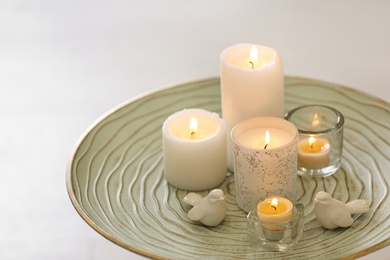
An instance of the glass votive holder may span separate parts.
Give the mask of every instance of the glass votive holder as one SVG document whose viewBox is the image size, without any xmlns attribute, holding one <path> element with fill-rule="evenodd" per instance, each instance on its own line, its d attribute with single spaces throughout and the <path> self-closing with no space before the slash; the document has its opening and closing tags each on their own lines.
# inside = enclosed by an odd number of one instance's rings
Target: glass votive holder
<svg viewBox="0 0 390 260">
<path fill-rule="evenodd" d="M 292 123 L 297 127 L 299 132 L 298 155 L 298 174 L 302 176 L 324 177 L 332 175 L 340 168 L 341 164 L 343 145 L 343 133 L 344 117 L 338 110 L 324 105 L 306 105 L 294 109 L 287 113 L 286 119 Z"/>
<path fill-rule="evenodd" d="M 292 201 L 291 200 L 292 206 L 291 218 L 285 222 L 272 222 L 272 218 L 268 219 L 260 218 L 258 213 L 259 211 L 258 205 L 247 214 L 248 232 L 247 232 L 249 243 L 256 248 L 262 248 L 271 251 L 275 251 L 284 252 L 291 251 L 298 242 L 303 233 L 304 227 L 304 208 L 303 204 Z"/>
</svg>

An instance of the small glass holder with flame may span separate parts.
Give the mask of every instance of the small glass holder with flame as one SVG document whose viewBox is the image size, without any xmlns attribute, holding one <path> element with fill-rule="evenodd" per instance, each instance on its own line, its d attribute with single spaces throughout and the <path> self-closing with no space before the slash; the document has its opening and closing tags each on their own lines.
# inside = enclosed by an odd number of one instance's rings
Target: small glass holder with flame
<svg viewBox="0 0 390 260">
<path fill-rule="evenodd" d="M 252 247 L 265 249 L 269 251 L 284 252 L 291 251 L 298 242 L 303 233 L 304 227 L 304 208 L 303 204 L 281 197 L 268 197 L 263 200 L 260 200 L 252 210 L 247 214 L 248 236 L 248 240 Z"/>
<path fill-rule="evenodd" d="M 343 145 L 343 135 L 344 117 L 338 110 L 324 105 L 306 105 L 294 109 L 286 114 L 286 119 L 292 123 L 297 127 L 299 132 L 298 155 L 298 174 L 302 176 L 320 177 L 324 177 L 332 175 L 340 168 L 341 164 Z"/>
</svg>

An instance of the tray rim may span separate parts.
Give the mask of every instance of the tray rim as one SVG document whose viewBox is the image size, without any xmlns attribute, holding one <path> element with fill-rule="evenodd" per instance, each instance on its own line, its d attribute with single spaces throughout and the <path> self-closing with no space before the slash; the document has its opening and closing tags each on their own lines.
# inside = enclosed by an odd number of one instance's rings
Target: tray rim
<svg viewBox="0 0 390 260">
<path fill-rule="evenodd" d="M 71 151 L 66 168 L 66 187 L 68 195 L 73 205 L 77 212 L 84 221 L 97 232 L 104 237 L 115 244 L 140 255 L 145 257 L 157 259 L 167 259 L 167 258 L 147 252 L 123 242 L 105 231 L 92 220 L 86 211 L 84 211 L 75 194 L 72 183 L 72 170 L 73 160 L 85 138 L 87 137 L 96 126 L 106 118 L 124 107 L 138 100 L 165 90 L 182 87 L 189 84 L 213 81 L 219 81 L 221 77 L 207 77 L 209 78 L 197 79 L 176 84 L 171 84 L 147 91 L 126 100 L 110 109 L 97 118 L 81 135 L 76 142 Z M 293 80 L 308 81 L 314 81 L 325 84 L 335 85 L 340 88 L 345 89 L 351 92 L 364 96 L 390 108 L 390 103 L 378 97 L 350 87 L 331 82 L 320 80 L 314 78 L 294 76 L 285 75 L 285 77 Z M 341 259 L 346 260 L 358 258 L 381 249 L 389 245 L 390 245 L 390 237 L 374 245 L 346 257 L 340 258 Z"/>
</svg>

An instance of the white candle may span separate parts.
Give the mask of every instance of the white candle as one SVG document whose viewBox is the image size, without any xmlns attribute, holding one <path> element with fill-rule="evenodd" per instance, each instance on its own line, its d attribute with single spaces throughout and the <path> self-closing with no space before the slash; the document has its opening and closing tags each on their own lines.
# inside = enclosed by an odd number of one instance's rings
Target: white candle
<svg viewBox="0 0 390 260">
<path fill-rule="evenodd" d="M 315 138 L 314 136 L 307 138 L 301 140 L 298 145 L 298 166 L 312 169 L 316 169 L 324 167 L 329 164 L 330 160 L 330 146 L 328 140 L 324 138 Z"/>
<path fill-rule="evenodd" d="M 272 117 L 259 117 L 245 120 L 237 124 L 233 129 L 231 133 L 233 154 L 236 195 L 236 200 L 239 207 L 248 213 L 255 206 L 259 198 L 277 195 L 291 199 L 295 199 L 296 191 L 297 159 L 298 130 L 292 123 L 280 118 Z M 267 130 L 269 133 L 269 138 L 265 138 Z"/>
<path fill-rule="evenodd" d="M 284 113 L 284 75 L 282 62 L 277 52 L 273 49 L 264 46 L 249 44 L 238 44 L 225 49 L 221 54 L 220 60 L 221 78 L 221 98 L 223 118 L 227 125 L 228 134 L 235 124 L 247 118 L 262 116 L 283 117 Z M 230 152 L 228 163 L 229 169 L 233 169 Z"/>
<path fill-rule="evenodd" d="M 285 145 L 293 140 L 293 136 L 288 132 L 282 129 L 274 128 L 255 128 L 244 132 L 236 138 L 237 142 L 244 146 L 251 148 L 261 149 L 262 148 L 270 149 L 279 147 Z M 267 140 L 267 131 L 269 135 L 269 140 Z"/>
<path fill-rule="evenodd" d="M 199 109 L 186 109 L 175 113 L 169 117 L 164 123 L 162 128 L 163 140 L 164 172 L 164 176 L 170 184 L 180 189 L 191 190 L 203 190 L 213 188 L 222 183 L 226 176 L 227 163 L 226 152 L 226 129 L 218 114 Z"/>
<path fill-rule="evenodd" d="M 258 218 L 264 222 L 284 223 L 290 221 L 293 216 L 293 204 L 289 199 L 282 197 L 277 196 L 273 197 L 267 198 L 261 201 L 256 205 Z M 273 225 L 264 225 L 262 226 L 268 230 L 272 230 L 274 231 L 281 230 L 281 227 Z"/>
</svg>

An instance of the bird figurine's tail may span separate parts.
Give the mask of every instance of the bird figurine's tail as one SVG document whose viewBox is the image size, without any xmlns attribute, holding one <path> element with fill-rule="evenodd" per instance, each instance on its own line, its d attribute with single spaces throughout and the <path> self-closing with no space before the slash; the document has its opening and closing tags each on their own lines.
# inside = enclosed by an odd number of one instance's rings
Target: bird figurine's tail
<svg viewBox="0 0 390 260">
<path fill-rule="evenodd" d="M 351 215 L 354 214 L 356 214 L 365 213 L 369 211 L 369 205 L 367 201 L 363 199 L 357 199 L 359 200 L 354 200 L 349 202 L 345 204 L 347 208 Z"/>
<path fill-rule="evenodd" d="M 184 202 L 192 206 L 195 206 L 202 198 L 202 196 L 196 193 L 191 193 L 193 192 L 189 193 L 183 198 L 183 200 Z"/>
</svg>

